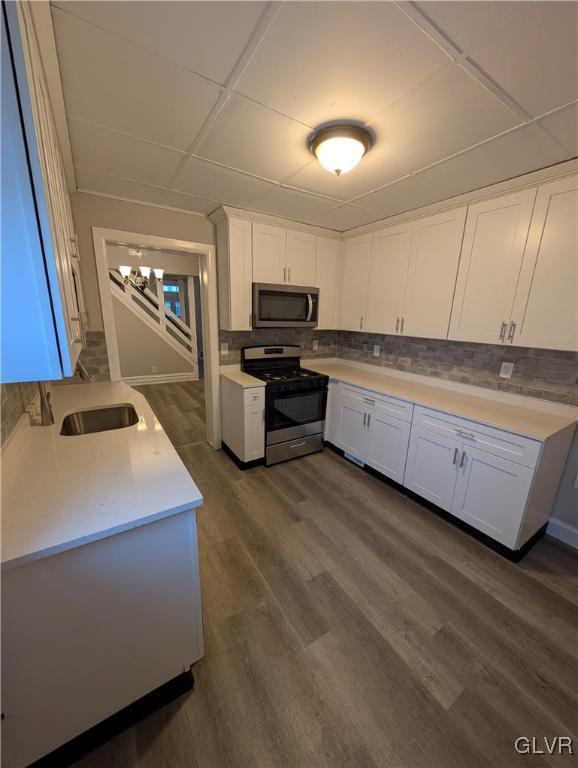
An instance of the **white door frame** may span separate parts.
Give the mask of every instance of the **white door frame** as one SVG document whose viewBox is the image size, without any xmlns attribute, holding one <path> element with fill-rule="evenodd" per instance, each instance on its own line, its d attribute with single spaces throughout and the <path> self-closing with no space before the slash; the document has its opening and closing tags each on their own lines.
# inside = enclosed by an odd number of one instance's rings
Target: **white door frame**
<svg viewBox="0 0 578 768">
<path fill-rule="evenodd" d="M 160 236 L 148 235 L 107 228 L 92 227 L 92 233 L 105 335 L 111 380 L 116 381 L 121 379 L 120 365 L 110 286 L 109 269 L 106 252 L 106 242 L 133 242 L 144 248 L 151 247 L 193 254 L 199 257 L 199 272 L 201 291 L 201 307 L 204 354 L 204 373 L 207 437 L 209 443 L 216 449 L 221 448 L 219 355 L 217 293 L 216 250 L 214 245 L 179 240 Z"/>
</svg>

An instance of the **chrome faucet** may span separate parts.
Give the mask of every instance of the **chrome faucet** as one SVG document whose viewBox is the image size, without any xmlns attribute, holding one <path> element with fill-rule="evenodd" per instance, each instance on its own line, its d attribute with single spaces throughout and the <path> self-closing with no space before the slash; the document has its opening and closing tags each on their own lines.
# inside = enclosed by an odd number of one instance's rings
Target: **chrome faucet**
<svg viewBox="0 0 578 768">
<path fill-rule="evenodd" d="M 46 392 L 46 386 L 44 381 L 39 381 L 38 386 L 40 397 L 40 403 L 41 421 L 35 425 L 49 426 L 54 424 L 54 418 L 50 401 L 51 397 L 50 392 Z"/>
<path fill-rule="evenodd" d="M 39 381 L 38 386 L 40 398 L 40 412 L 41 416 L 40 421 L 35 425 L 49 426 L 54 424 L 54 418 L 51 403 L 51 393 L 46 391 L 46 385 L 44 381 Z M 91 376 L 83 364 L 78 360 L 76 364 L 75 372 L 83 381 L 91 381 Z"/>
</svg>

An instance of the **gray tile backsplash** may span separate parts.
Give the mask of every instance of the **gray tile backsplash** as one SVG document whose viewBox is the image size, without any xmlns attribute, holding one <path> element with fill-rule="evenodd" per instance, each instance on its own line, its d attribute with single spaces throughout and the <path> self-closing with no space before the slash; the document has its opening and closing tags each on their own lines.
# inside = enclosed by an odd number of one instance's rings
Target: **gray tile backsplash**
<svg viewBox="0 0 578 768">
<path fill-rule="evenodd" d="M 0 411 L 0 444 L 3 444 L 14 428 L 27 407 L 33 400 L 37 392 L 37 387 L 36 383 L 30 382 L 24 383 L 16 383 L 2 384 L 0 387 L 1 406 Z"/>
<path fill-rule="evenodd" d="M 221 364 L 238 363 L 240 359 L 240 349 L 244 346 L 263 344 L 294 343 L 302 345 L 304 357 L 337 357 L 410 372 L 553 401 L 565 404 L 578 405 L 578 353 L 460 342 L 342 331 L 321 331 L 290 329 L 286 331 L 273 329 L 248 332 L 220 332 L 220 341 L 228 343 L 229 353 L 220 357 Z M 508 380 L 498 377 L 502 361 L 514 363 L 513 377 Z M 373 345 L 380 345 L 379 358 L 373 355 Z M 319 341 L 319 349 L 314 351 L 311 344 L 315 338 Z"/>
</svg>

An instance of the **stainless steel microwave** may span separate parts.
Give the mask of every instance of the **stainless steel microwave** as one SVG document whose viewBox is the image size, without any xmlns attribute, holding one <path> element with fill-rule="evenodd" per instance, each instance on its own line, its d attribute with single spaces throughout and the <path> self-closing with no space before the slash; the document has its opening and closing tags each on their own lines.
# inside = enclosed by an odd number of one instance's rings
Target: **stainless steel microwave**
<svg viewBox="0 0 578 768">
<path fill-rule="evenodd" d="M 316 327 L 318 322 L 319 288 L 310 287 L 257 283 L 253 283 L 253 328 L 295 327 Z"/>
</svg>

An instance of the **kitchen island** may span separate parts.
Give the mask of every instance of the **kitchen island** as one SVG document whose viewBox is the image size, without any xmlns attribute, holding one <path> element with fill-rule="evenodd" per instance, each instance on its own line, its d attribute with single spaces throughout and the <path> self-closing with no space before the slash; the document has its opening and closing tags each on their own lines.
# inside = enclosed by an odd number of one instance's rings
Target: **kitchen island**
<svg viewBox="0 0 578 768">
<path fill-rule="evenodd" d="M 195 509 L 202 504 L 203 498 L 144 397 L 123 382 L 56 387 L 53 391 L 54 426 L 37 427 L 20 424 L 2 453 L 2 648 L 3 750 L 12 767 L 25 766 L 185 672 L 203 655 L 203 643 Z M 63 418 L 77 411 L 121 404 L 134 406 L 139 420 L 132 426 L 90 434 L 60 435 Z"/>
</svg>

